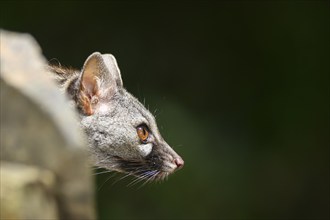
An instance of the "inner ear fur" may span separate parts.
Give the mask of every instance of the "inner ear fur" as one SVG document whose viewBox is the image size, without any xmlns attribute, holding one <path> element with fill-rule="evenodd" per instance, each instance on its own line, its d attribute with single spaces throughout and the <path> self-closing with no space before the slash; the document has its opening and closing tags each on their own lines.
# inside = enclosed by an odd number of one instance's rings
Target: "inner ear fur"
<svg viewBox="0 0 330 220">
<path fill-rule="evenodd" d="M 79 96 L 79 103 L 81 108 L 86 115 L 90 115 L 94 114 L 95 109 L 95 105 L 98 101 L 100 97 L 100 92 L 97 77 L 95 76 L 88 75 L 84 77 L 80 85 Z"/>
<path fill-rule="evenodd" d="M 98 101 L 100 99 L 107 97 L 107 98 L 111 97 L 114 93 L 122 88 L 122 81 L 120 71 L 117 64 L 116 59 L 110 54 L 105 54 L 103 55 L 98 52 L 95 52 L 89 56 L 86 60 L 82 70 L 80 78 L 79 97 L 79 104 L 82 110 L 86 115 L 90 115 L 94 114 L 95 110 L 95 105 Z"/>
</svg>

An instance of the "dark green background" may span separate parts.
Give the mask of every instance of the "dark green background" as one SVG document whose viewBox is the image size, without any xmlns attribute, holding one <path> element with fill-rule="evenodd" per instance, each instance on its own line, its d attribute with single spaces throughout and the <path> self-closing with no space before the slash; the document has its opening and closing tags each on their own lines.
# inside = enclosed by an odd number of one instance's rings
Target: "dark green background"
<svg viewBox="0 0 330 220">
<path fill-rule="evenodd" d="M 163 183 L 148 184 L 139 189 L 140 184 L 130 187 L 126 186 L 133 180 L 129 178 L 116 182 L 121 176 L 113 177 L 97 190 L 98 215 L 100 219 L 329 219 L 329 38 L 329 3 L 308 1 L 278 2 L 273 1 L 241 2 L 184 2 L 179 4 L 174 1 L 155 3 L 151 1 L 137 2 L 121 1 L 57 2 L 1 1 L 1 28 L 32 34 L 38 41 L 47 59 L 57 58 L 62 64 L 80 68 L 88 55 L 95 51 L 114 54 L 120 66 L 125 87 L 141 100 L 145 99 L 151 111 L 157 110 L 157 121 L 163 136 L 185 160 L 185 167 Z M 97 176 L 97 188 L 109 178 L 109 173 Z"/>
</svg>

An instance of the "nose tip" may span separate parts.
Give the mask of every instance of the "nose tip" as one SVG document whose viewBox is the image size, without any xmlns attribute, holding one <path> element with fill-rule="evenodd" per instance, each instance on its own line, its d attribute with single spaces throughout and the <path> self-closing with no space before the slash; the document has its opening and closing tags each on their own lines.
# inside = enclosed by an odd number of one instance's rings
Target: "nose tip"
<svg viewBox="0 0 330 220">
<path fill-rule="evenodd" d="M 182 168 L 184 164 L 184 162 L 182 158 L 176 158 L 175 157 L 174 162 L 177 166 L 177 169 Z"/>
</svg>

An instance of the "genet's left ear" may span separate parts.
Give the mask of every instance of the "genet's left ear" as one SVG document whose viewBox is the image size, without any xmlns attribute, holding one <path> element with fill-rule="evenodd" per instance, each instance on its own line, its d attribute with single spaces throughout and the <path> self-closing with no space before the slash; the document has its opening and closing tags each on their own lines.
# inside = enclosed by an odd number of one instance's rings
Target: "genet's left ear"
<svg viewBox="0 0 330 220">
<path fill-rule="evenodd" d="M 110 99 L 115 93 L 123 88 L 123 85 L 120 72 L 116 60 L 114 56 L 110 54 L 105 54 L 103 55 L 98 52 L 95 52 L 89 56 L 85 62 L 79 81 L 79 85 L 78 104 L 83 112 L 83 113 L 87 115 L 91 115 L 95 113 L 95 106 L 98 104 L 99 100 Z"/>
</svg>

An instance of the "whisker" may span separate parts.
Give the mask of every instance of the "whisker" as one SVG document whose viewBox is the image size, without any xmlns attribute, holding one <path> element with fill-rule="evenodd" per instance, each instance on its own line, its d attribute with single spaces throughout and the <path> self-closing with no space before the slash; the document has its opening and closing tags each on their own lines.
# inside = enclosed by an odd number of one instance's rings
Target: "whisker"
<svg viewBox="0 0 330 220">
<path fill-rule="evenodd" d="M 126 178 L 127 178 L 127 177 L 132 175 L 132 173 L 128 173 L 122 177 L 118 179 L 114 182 L 111 184 L 113 185 L 122 180 Z"/>
<path fill-rule="evenodd" d="M 141 181 L 145 180 L 150 175 L 148 171 L 146 173 L 140 176 L 137 176 L 136 179 L 135 179 L 130 183 L 127 185 L 127 187 L 132 186 L 140 182 Z"/>
<path fill-rule="evenodd" d="M 152 183 L 150 182 L 155 179 L 155 177 L 161 172 L 159 171 L 154 171 L 154 173 L 141 185 L 138 189 L 142 188 L 144 186 L 148 183 Z"/>
<path fill-rule="evenodd" d="M 56 58 L 50 58 L 52 59 L 48 60 L 48 64 L 51 65 L 51 64 L 54 60 L 57 64 L 56 65 L 60 67 L 62 66 L 58 59 Z"/>
<path fill-rule="evenodd" d="M 157 175 L 157 171 L 153 170 L 151 171 L 142 171 L 146 173 L 144 173 L 136 178 L 135 180 L 131 182 L 128 186 L 132 186 L 137 184 L 138 183 L 144 180 L 146 180 L 146 182 L 150 181 L 150 179 L 151 179 L 155 176 Z M 138 189 L 141 188 L 140 186 Z"/>
<path fill-rule="evenodd" d="M 135 177 L 135 179 L 130 183 L 125 186 L 130 187 L 144 180 L 144 178 Z"/>
<path fill-rule="evenodd" d="M 106 182 L 107 182 L 113 177 L 117 174 L 116 173 L 112 173 L 114 174 L 110 175 L 110 177 L 106 179 L 107 180 L 102 183 L 104 184 L 100 184 L 102 185 L 97 189 L 97 191 L 101 191 L 100 190 Z"/>
<path fill-rule="evenodd" d="M 148 181 L 150 182 L 158 179 L 155 178 L 159 175 L 160 171 L 157 171 Z"/>
<path fill-rule="evenodd" d="M 97 173 L 93 173 L 93 177 L 94 176 L 101 174 L 113 172 L 114 171 L 108 170 L 104 170 L 106 171 L 102 171 Z"/>
<path fill-rule="evenodd" d="M 103 169 L 99 167 L 92 167 L 91 170 L 94 171 L 99 169 Z"/>
<path fill-rule="evenodd" d="M 160 111 L 159 113 L 157 108 L 156 108 L 153 113 L 154 117 L 157 118 L 160 113 Z"/>
</svg>

